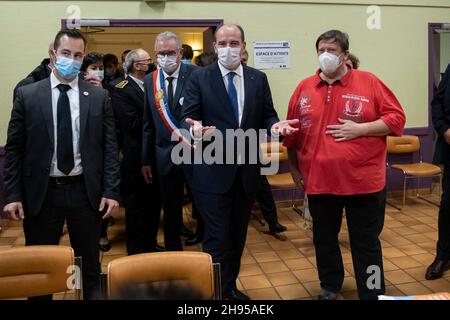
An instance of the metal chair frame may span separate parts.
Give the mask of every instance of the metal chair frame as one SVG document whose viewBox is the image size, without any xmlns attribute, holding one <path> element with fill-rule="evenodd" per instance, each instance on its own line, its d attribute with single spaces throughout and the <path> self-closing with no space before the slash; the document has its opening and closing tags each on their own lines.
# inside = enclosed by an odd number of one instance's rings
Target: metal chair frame
<svg viewBox="0 0 450 320">
<path fill-rule="evenodd" d="M 439 207 L 440 204 L 430 200 L 420 195 L 420 178 L 432 178 L 439 177 L 439 195 L 441 194 L 442 178 L 442 171 L 438 174 L 426 176 L 422 176 L 408 175 L 405 171 L 398 168 L 394 168 L 389 165 L 388 161 L 386 161 L 387 168 L 389 168 L 402 171 L 403 177 L 403 187 L 402 202 L 402 206 L 400 207 L 386 200 L 386 203 L 400 211 L 401 211 L 406 204 L 406 187 L 408 179 L 417 179 L 416 197 L 429 203 Z M 419 163 L 423 163 L 422 158 L 422 154 L 421 149 L 419 144 L 418 154 L 419 152 L 419 159 L 420 159 Z M 431 182 L 430 193 L 432 193 L 433 189 L 433 182 Z"/>
</svg>

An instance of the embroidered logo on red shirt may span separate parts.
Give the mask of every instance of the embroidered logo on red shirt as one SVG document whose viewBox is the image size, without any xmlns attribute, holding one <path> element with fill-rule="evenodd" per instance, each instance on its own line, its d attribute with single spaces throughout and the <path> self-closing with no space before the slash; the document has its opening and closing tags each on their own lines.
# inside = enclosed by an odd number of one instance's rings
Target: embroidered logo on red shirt
<svg viewBox="0 0 450 320">
<path fill-rule="evenodd" d="M 300 97 L 300 101 L 299 103 L 300 109 L 306 108 L 310 107 L 311 103 L 311 101 L 310 96 L 306 95 L 302 95 L 301 99 Z"/>
<path fill-rule="evenodd" d="M 342 119 L 345 119 L 353 121 L 359 123 L 363 122 L 363 116 L 364 112 L 363 107 L 363 102 L 370 102 L 367 98 L 359 96 L 353 95 L 343 95 L 342 98 L 345 99 L 345 107 L 341 116 Z"/>
<path fill-rule="evenodd" d="M 312 121 L 311 123 L 311 119 L 309 115 L 312 111 L 311 104 L 311 99 L 309 95 L 305 94 L 301 96 L 299 103 L 299 113 L 300 127 L 303 129 L 311 127 Z"/>
</svg>

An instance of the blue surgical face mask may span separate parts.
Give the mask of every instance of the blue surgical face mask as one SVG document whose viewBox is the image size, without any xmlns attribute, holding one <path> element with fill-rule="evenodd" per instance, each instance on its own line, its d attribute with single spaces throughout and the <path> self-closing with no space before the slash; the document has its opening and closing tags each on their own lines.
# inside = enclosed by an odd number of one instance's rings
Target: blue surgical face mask
<svg viewBox="0 0 450 320">
<path fill-rule="evenodd" d="M 102 70 L 89 70 L 88 72 L 89 74 L 98 78 L 101 80 L 105 79 L 104 78 L 104 71 Z"/>
<path fill-rule="evenodd" d="M 183 64 L 191 64 L 191 60 L 187 59 L 183 59 L 181 60 Z"/>
<path fill-rule="evenodd" d="M 67 80 L 70 80 L 76 77 L 78 74 L 82 65 L 81 62 L 68 58 L 61 56 L 57 56 L 56 60 L 55 67 L 57 71 L 60 76 Z"/>
</svg>

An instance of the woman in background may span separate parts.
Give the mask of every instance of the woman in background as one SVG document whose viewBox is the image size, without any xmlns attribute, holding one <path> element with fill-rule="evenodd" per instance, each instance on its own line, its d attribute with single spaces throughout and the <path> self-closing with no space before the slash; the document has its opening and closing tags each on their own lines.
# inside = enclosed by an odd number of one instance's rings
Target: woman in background
<svg viewBox="0 0 450 320">
<path fill-rule="evenodd" d="M 80 70 L 81 72 L 81 76 L 84 80 L 89 82 L 93 85 L 99 87 L 103 87 L 102 81 L 104 78 L 104 67 L 103 60 L 104 58 L 102 54 L 94 52 L 91 52 L 86 55 Z M 105 251 L 110 251 L 111 245 L 107 235 L 107 230 L 108 226 L 114 224 L 114 219 L 111 217 L 105 220 L 102 220 L 102 225 L 100 237 L 99 242 L 99 246 L 100 250 Z"/>
</svg>

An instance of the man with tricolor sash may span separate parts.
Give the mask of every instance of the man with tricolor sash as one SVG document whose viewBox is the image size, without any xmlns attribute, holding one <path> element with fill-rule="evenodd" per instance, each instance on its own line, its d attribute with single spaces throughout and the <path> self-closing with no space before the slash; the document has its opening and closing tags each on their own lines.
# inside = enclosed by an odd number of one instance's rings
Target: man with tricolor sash
<svg viewBox="0 0 450 320">
<path fill-rule="evenodd" d="M 185 83 L 196 66 L 181 63 L 182 45 L 177 36 L 171 32 L 161 32 L 155 40 L 155 51 L 159 68 L 144 78 L 145 98 L 143 132 L 142 172 L 147 182 L 151 183 L 153 177 L 151 168 L 156 166 L 160 185 L 164 217 L 164 242 L 167 250 L 178 251 L 183 250 L 180 235 L 180 231 L 183 224 L 182 219 L 184 188 L 185 181 L 189 184 L 189 174 L 183 172 L 189 168 L 174 164 L 171 158 L 172 149 L 178 142 L 171 139 L 173 132 L 178 130 L 184 96 Z M 157 157 L 152 157 L 153 153 Z"/>
</svg>

